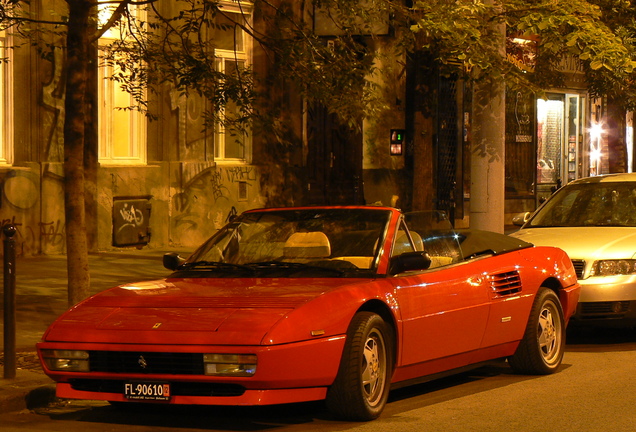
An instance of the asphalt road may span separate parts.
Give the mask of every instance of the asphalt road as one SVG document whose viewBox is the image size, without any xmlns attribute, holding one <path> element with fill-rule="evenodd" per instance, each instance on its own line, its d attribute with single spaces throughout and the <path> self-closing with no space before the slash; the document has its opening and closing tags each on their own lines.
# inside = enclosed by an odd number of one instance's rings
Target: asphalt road
<svg viewBox="0 0 636 432">
<path fill-rule="evenodd" d="M 483 368 L 464 374 L 392 392 L 390 401 L 379 420 L 366 423 L 353 423 L 332 421 L 320 403 L 254 408 L 200 407 L 164 407 L 149 410 L 121 411 L 101 402 L 78 401 L 59 403 L 39 410 L 0 415 L 1 432 L 16 431 L 127 431 L 341 431 L 512 432 L 576 431 L 581 432 L 635 432 L 636 426 L 636 332 L 613 330 L 570 336 L 562 368 L 557 374 L 546 376 L 522 376 L 513 374 L 506 365 Z"/>
</svg>

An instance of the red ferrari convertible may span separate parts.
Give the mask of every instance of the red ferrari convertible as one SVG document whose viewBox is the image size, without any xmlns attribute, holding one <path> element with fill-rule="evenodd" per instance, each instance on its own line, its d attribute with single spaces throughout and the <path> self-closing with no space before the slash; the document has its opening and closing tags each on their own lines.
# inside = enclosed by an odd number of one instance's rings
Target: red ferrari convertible
<svg viewBox="0 0 636 432">
<path fill-rule="evenodd" d="M 440 213 L 403 213 L 391 207 L 317 207 L 252 210 L 239 215 L 186 259 L 174 254 L 164 255 L 164 265 L 174 272 L 165 279 L 119 286 L 97 294 L 70 309 L 52 324 L 37 347 L 44 371 L 56 382 L 58 397 L 101 400 L 116 404 L 145 403 L 233 405 L 266 405 L 326 399 L 326 407 L 338 418 L 361 421 L 375 419 L 384 409 L 390 389 L 430 379 L 495 359 L 506 359 L 514 370 L 526 374 L 549 374 L 559 369 L 564 350 L 566 324 L 577 306 L 579 287 L 570 258 L 559 248 L 537 246 L 507 236 L 483 231 L 455 231 Z"/>
</svg>

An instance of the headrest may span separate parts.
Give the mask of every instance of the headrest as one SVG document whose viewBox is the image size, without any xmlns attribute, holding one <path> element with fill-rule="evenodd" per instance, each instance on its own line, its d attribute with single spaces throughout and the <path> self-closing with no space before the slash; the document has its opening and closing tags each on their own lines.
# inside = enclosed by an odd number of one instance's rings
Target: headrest
<svg viewBox="0 0 636 432">
<path fill-rule="evenodd" d="M 412 245 L 405 231 L 399 231 L 396 240 L 392 255 L 394 256 L 399 255 L 403 253 L 410 252 L 414 252 L 413 247 L 417 251 L 423 251 L 424 249 L 423 242 L 421 236 L 416 232 L 410 230 L 411 237 L 413 240 L 414 244 Z"/>
<path fill-rule="evenodd" d="M 331 252 L 330 243 L 328 238 L 323 232 L 296 232 L 289 237 L 284 245 L 283 254 L 285 258 L 325 258 L 330 256 Z"/>
</svg>

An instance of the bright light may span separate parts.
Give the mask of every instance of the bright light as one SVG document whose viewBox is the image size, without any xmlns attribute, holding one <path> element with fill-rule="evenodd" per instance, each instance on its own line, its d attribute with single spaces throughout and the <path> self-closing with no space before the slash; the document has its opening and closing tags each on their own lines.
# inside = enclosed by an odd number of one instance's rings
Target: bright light
<svg viewBox="0 0 636 432">
<path fill-rule="evenodd" d="M 593 176 L 598 175 L 600 172 L 601 159 L 602 155 L 601 150 L 601 138 L 604 131 L 601 123 L 592 123 L 591 127 L 588 130 L 590 137 L 590 149 L 589 153 L 590 163 L 590 175 Z"/>
<path fill-rule="evenodd" d="M 600 140 L 601 137 L 603 132 L 603 128 L 602 124 L 598 123 L 594 123 L 590 128 L 588 131 L 589 131 L 590 137 L 591 140 L 596 141 Z"/>
</svg>

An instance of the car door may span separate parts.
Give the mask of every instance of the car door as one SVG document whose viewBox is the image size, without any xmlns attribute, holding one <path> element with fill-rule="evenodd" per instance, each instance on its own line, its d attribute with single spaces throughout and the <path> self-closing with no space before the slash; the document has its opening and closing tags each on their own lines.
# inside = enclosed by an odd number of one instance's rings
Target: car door
<svg viewBox="0 0 636 432">
<path fill-rule="evenodd" d="M 404 220 L 397 232 L 392 255 L 417 250 L 426 252 L 431 260 L 431 266 L 425 271 L 404 273 L 393 278 L 400 307 L 402 322 L 401 354 L 400 361 L 403 366 L 451 356 L 479 349 L 488 320 L 490 301 L 487 278 L 480 277 L 484 270 L 482 266 L 461 262 L 459 246 L 452 227 L 444 225 L 444 220 L 422 213 Z M 405 237 L 412 240 L 413 244 L 410 249 L 404 242 Z"/>
<path fill-rule="evenodd" d="M 395 277 L 394 282 L 401 311 L 402 325 L 402 340 L 401 365 L 408 365 L 451 356 L 479 349 L 488 320 L 489 310 L 489 298 L 487 294 L 486 278 L 480 277 L 480 273 L 474 265 L 466 264 L 452 264 L 418 274 Z"/>
</svg>

